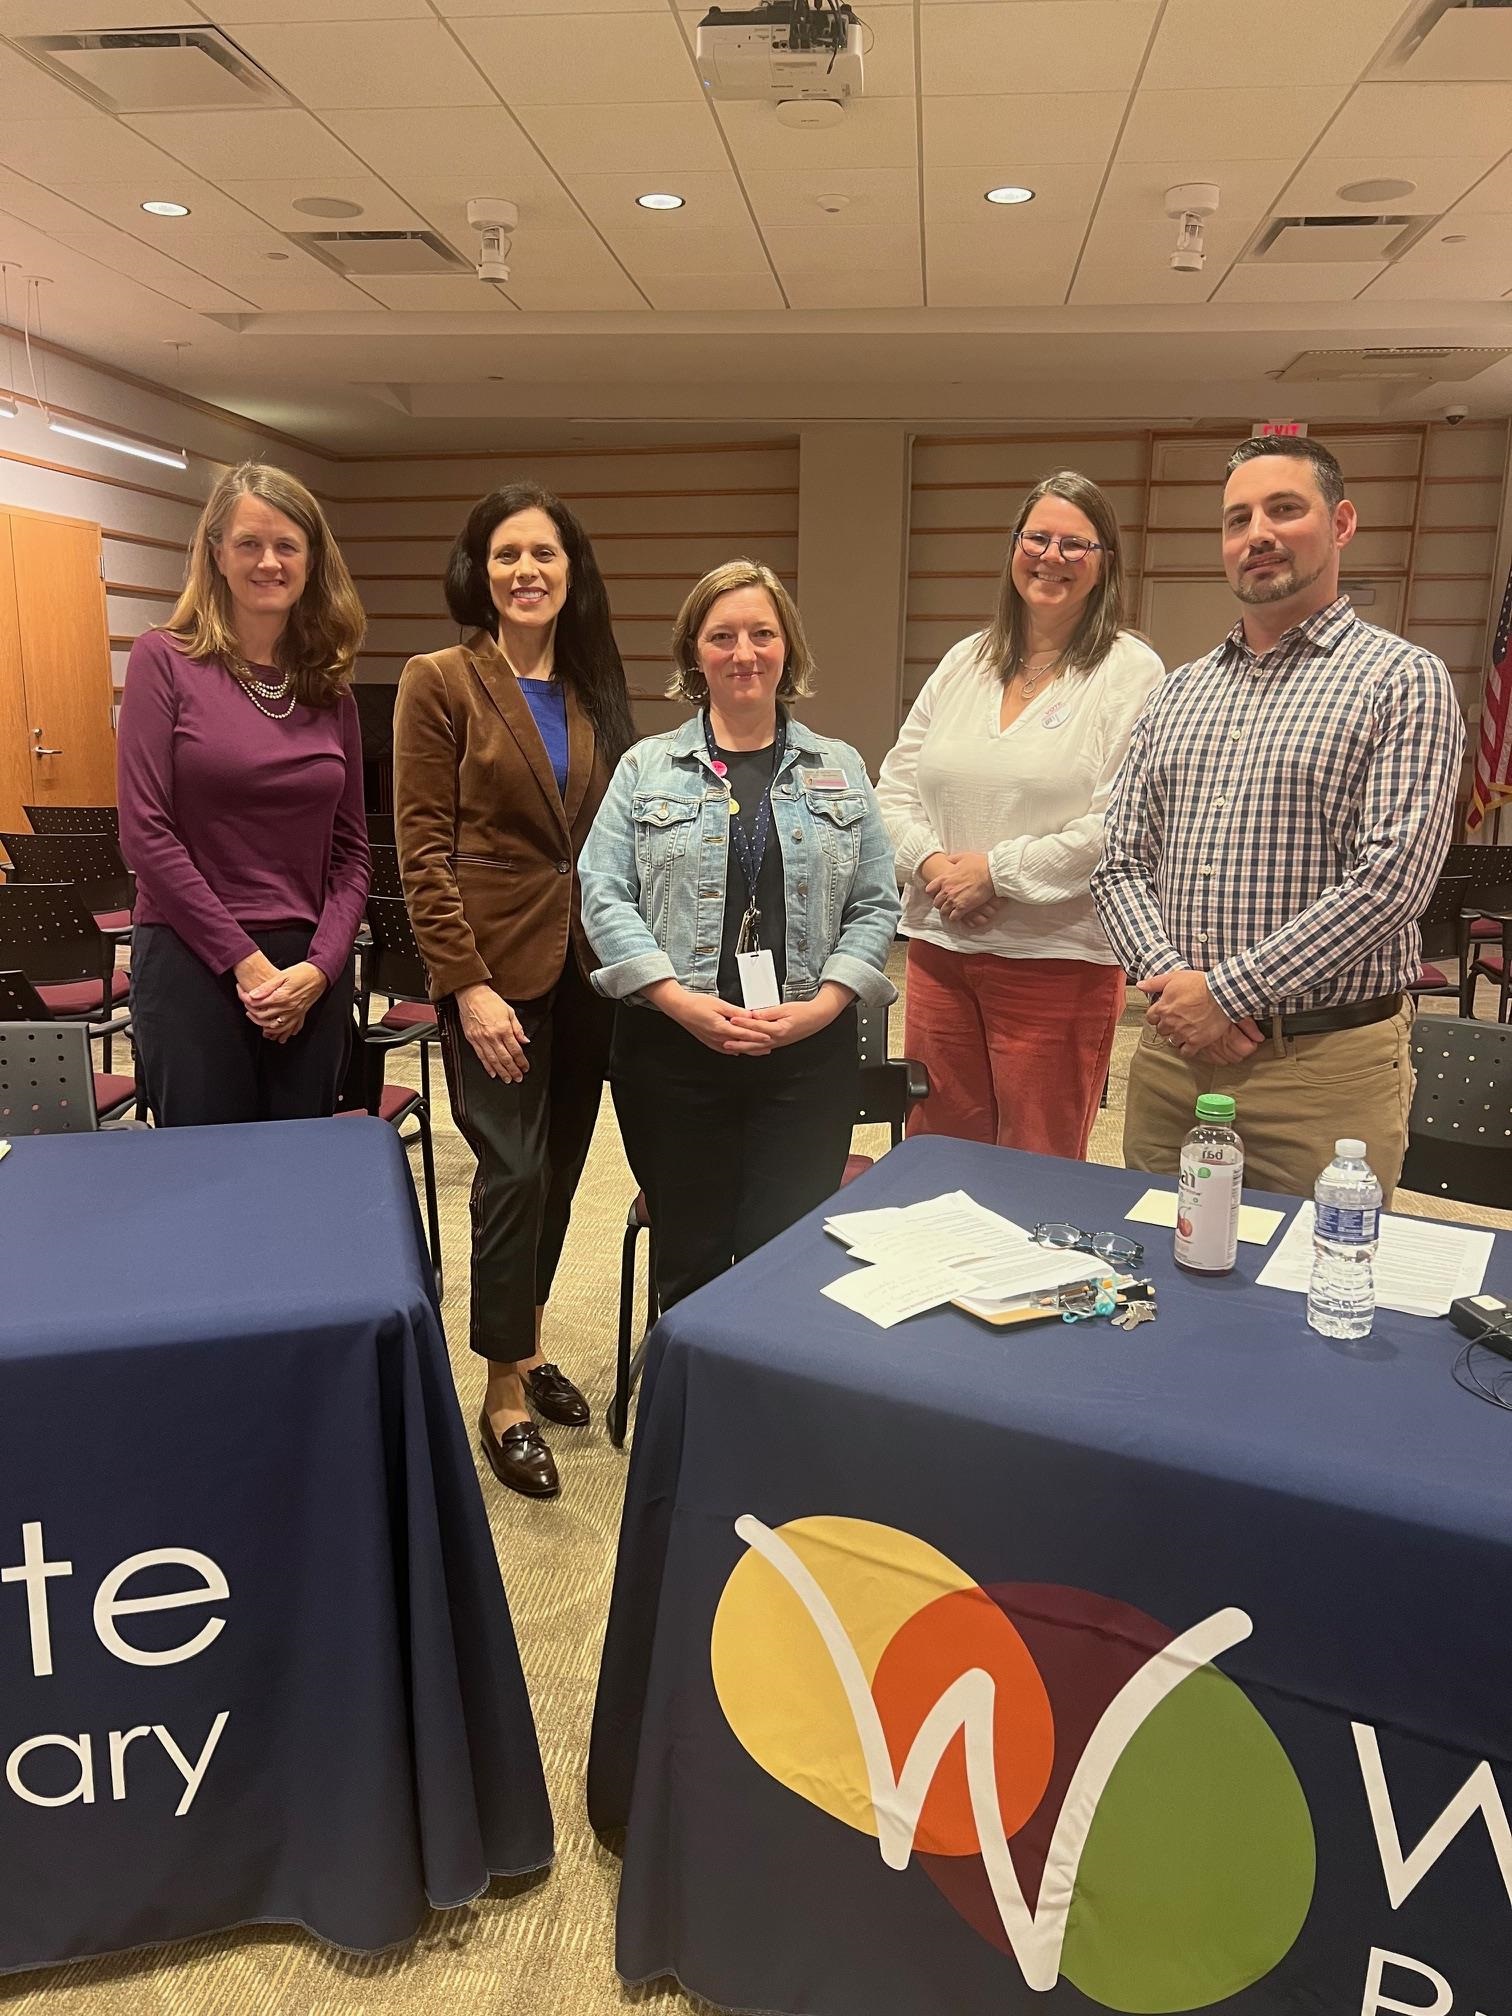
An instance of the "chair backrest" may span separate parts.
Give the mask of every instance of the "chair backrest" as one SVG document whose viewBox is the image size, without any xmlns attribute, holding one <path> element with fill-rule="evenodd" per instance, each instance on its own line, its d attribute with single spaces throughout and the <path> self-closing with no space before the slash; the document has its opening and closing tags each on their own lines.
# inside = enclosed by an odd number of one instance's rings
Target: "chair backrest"
<svg viewBox="0 0 1512 2016">
<path fill-rule="evenodd" d="M 16 970 L 0 970 L 0 1022 L 46 1022 L 53 1019 L 49 1010 L 26 975 Z"/>
<path fill-rule="evenodd" d="M 98 1131 L 88 1031 L 83 1025 L 48 1022 L 0 1022 L 0 1136 L 17 1137 L 32 1135 Z"/>
<path fill-rule="evenodd" d="M 1459 947 L 1460 913 L 1469 897 L 1472 885 L 1469 875 L 1446 875 L 1440 878 L 1418 922 L 1422 936 L 1422 948 L 1425 958 L 1437 958 L 1454 955 Z"/>
<path fill-rule="evenodd" d="M 1501 845 L 1457 843 L 1450 846 L 1441 872 L 1442 876 L 1469 876 L 1472 896 L 1489 887 L 1504 888 L 1512 885 L 1512 845 Z"/>
<path fill-rule="evenodd" d="M 1411 1044 L 1417 1082 L 1408 1122 L 1408 1144 L 1401 1182 L 1407 1189 L 1470 1203 L 1512 1208 L 1512 1025 L 1424 1014 L 1415 1025 Z"/>
<path fill-rule="evenodd" d="M 34 834 L 83 833 L 104 832 L 119 838 L 118 808 L 114 806 L 35 806 L 23 805 L 22 809 Z"/>
<path fill-rule="evenodd" d="M 364 986 L 368 992 L 379 992 L 394 1000 L 429 1001 L 429 977 L 403 898 L 373 894 L 367 900 L 366 915 L 373 942 L 364 967 Z"/>
<path fill-rule="evenodd" d="M 0 846 L 12 861 L 14 882 L 70 884 L 90 912 L 129 910 L 135 900 L 134 881 L 126 867 L 115 838 L 106 832 L 41 834 L 0 832 Z"/>
<path fill-rule="evenodd" d="M 907 1113 L 908 1068 L 903 1061 L 890 1059 L 888 1052 L 888 1007 L 872 1008 L 858 1002 L 855 1009 L 860 1067 L 855 1125 L 889 1125 L 895 1143 L 900 1140 Z"/>
<path fill-rule="evenodd" d="M 379 845 L 394 847 L 396 838 L 394 817 L 390 815 L 368 812 L 366 816 L 368 838 L 371 845 Z"/>
<path fill-rule="evenodd" d="M 404 892 L 399 869 L 397 849 L 391 845 L 370 842 L 371 868 L 370 892 L 373 896 L 402 900 Z"/>
<path fill-rule="evenodd" d="M 113 959 L 89 911 L 70 886 L 24 883 L 0 885 L 0 967 L 21 970 L 36 985 L 63 983 L 83 979 L 102 979 Z"/>
</svg>

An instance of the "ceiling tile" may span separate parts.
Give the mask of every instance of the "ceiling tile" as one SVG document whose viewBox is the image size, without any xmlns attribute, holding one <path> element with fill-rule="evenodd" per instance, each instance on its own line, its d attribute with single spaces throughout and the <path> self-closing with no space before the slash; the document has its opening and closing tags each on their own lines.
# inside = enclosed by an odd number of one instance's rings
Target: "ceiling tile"
<svg viewBox="0 0 1512 2016">
<path fill-rule="evenodd" d="M 0 168 L 0 212 L 45 232 L 86 231 L 94 229 L 99 221 L 88 212 L 64 200 L 39 184 L 4 168 Z"/>
<path fill-rule="evenodd" d="M 795 131 L 778 127 L 773 106 L 752 101 L 722 103 L 714 108 L 738 164 L 744 169 L 762 169 L 780 157 L 783 165 L 800 168 L 912 166 L 918 154 L 916 109 L 912 99 L 863 100 L 849 109 L 842 124 L 825 130 Z"/>
<path fill-rule="evenodd" d="M 1365 298 L 1369 300 L 1476 301 L 1500 301 L 1505 291 L 1512 251 L 1512 228 L 1499 246 L 1488 242 L 1449 249 L 1435 244 L 1415 248 L 1414 252 L 1391 266 L 1370 286 Z"/>
<path fill-rule="evenodd" d="M 454 176 L 473 180 L 475 194 L 511 194 L 506 181 L 514 172 L 541 174 L 540 154 L 506 108 L 494 104 L 390 111 L 332 111 L 328 123 L 373 173 L 395 182 L 436 181 Z"/>
<path fill-rule="evenodd" d="M 1387 213 L 1436 214 L 1449 208 L 1493 167 L 1497 157 L 1424 159 L 1385 155 L 1349 159 L 1315 156 L 1302 166 L 1279 200 L 1288 214 L 1364 214 Z M 1343 199 L 1338 192 L 1341 185 L 1380 178 L 1404 179 L 1416 185 L 1409 196 L 1360 202 Z"/>
<path fill-rule="evenodd" d="M 991 181 L 1007 180 L 995 170 L 1006 159 L 1028 159 L 1050 163 L 1105 162 L 1112 146 L 1127 99 L 1125 91 L 1066 93 L 1016 93 L 991 96 L 958 96 L 923 104 L 924 157 L 929 167 L 980 167 L 989 171 Z"/>
<path fill-rule="evenodd" d="M 70 0 L 66 10 L 68 29 L 79 32 L 99 32 L 140 27 L 143 22 L 143 0 Z M 12 37 L 57 32 L 59 25 L 59 0 L 4 0 L 3 15 L 0 19 L 4 34 Z M 187 0 L 152 0 L 148 10 L 154 27 L 202 26 L 204 15 Z"/>
<path fill-rule="evenodd" d="M 867 98 L 914 97 L 918 77 L 915 65 L 914 10 L 908 0 L 869 0 L 859 10 L 872 37 L 863 54 L 864 91 Z"/>
<path fill-rule="evenodd" d="M 534 15 L 549 15 L 635 13 L 652 11 L 651 0 L 433 0 L 436 12 L 447 18 L 511 18 Z"/>
<path fill-rule="evenodd" d="M 231 283 L 238 294 L 243 295 L 263 312 L 359 311 L 368 308 L 383 312 L 367 294 L 305 254 L 297 254 L 286 264 L 263 264 L 256 272 L 236 276 Z"/>
<path fill-rule="evenodd" d="M 824 271 L 812 271 L 786 278 L 784 285 L 793 310 L 858 309 L 894 309 L 923 307 L 923 290 L 917 263 L 899 270 L 835 268 Z"/>
<path fill-rule="evenodd" d="M 87 112 L 75 117 L 51 119 L 9 119 L 0 124 L 0 163 L 48 183 L 56 179 L 135 179 L 144 181 L 181 170 L 158 149 L 102 112 Z"/>
<path fill-rule="evenodd" d="M 363 164 L 310 113 L 293 108 L 232 112 L 190 112 L 137 115 L 124 122 L 197 173 L 215 182 L 230 177 L 257 179 L 273 166 L 285 174 L 361 174 Z"/>
<path fill-rule="evenodd" d="M 1157 9 L 1154 0 L 1012 0 L 1012 4 L 984 7 L 967 0 L 945 0 L 921 11 L 922 82 L 926 96 L 1064 91 L 1072 80 L 1081 91 L 1125 90 L 1134 83 Z"/>
<path fill-rule="evenodd" d="M 718 172 L 690 172 L 670 178 L 675 185 L 672 192 L 684 196 L 684 208 L 675 211 L 649 212 L 639 208 L 635 199 L 647 189 L 643 174 L 580 173 L 566 177 L 568 187 L 590 217 L 603 228 L 635 225 L 671 241 L 680 235 L 724 225 L 749 227 L 749 213 L 739 180 L 728 168 Z"/>
<path fill-rule="evenodd" d="M 65 249 L 76 251 L 181 305 L 203 313 L 234 313 L 246 310 L 247 299 L 176 264 L 122 232 L 104 226 L 87 233 L 56 234 L 54 242 Z"/>
<path fill-rule="evenodd" d="M 493 94 L 441 22 L 431 19 L 389 21 L 376 36 L 357 35 L 344 23 L 301 22 L 277 24 L 237 23 L 226 26 L 226 33 L 286 89 L 312 109 L 369 107 L 464 106 L 492 103 Z"/>
<path fill-rule="evenodd" d="M 635 173 L 653 178 L 684 170 L 718 170 L 729 165 L 720 131 L 707 103 L 682 101 L 634 104 L 566 105 L 528 105 L 520 107 L 519 120 L 559 173 L 588 171 Z"/>
<path fill-rule="evenodd" d="M 488 315 L 508 315 L 516 312 L 513 302 L 495 286 L 482 284 L 471 275 L 432 275 L 420 276 L 362 277 L 361 290 L 388 309 L 403 312 L 437 312 Z"/>
<path fill-rule="evenodd" d="M 119 181 L 54 181 L 52 185 L 58 194 L 101 219 L 126 230 L 170 257 L 175 256 L 178 242 L 201 233 L 257 231 L 257 222 L 244 207 L 219 190 L 179 169 L 155 178 L 150 185 L 135 182 L 126 187 Z M 159 218 L 142 212 L 141 200 L 165 200 L 187 204 L 191 214 L 184 218 Z"/>
<path fill-rule="evenodd" d="M 919 198 L 917 177 L 913 168 L 854 170 L 824 170 L 785 168 L 746 172 L 741 180 L 761 226 L 811 227 L 842 232 L 901 219 L 916 223 Z M 846 207 L 829 216 L 817 204 L 820 196 L 846 197 Z"/>
<path fill-rule="evenodd" d="M 704 274 L 680 273 L 676 274 L 648 274 L 640 284 L 655 309 L 668 311 L 732 313 L 784 308 L 783 293 L 770 273 L 722 274 L 716 279 Z"/>
<path fill-rule="evenodd" d="M 1217 301 L 1242 303 L 1352 300 L 1386 268 L 1383 262 L 1352 261 L 1335 263 L 1236 264 L 1212 297 Z"/>
<path fill-rule="evenodd" d="M 1088 240 L 1071 297 L 1073 304 L 1190 304 L 1208 299 L 1251 234 L 1255 218 L 1220 213 L 1207 224 L 1207 265 L 1198 273 L 1174 272 L 1169 262 L 1174 240 L 1174 225 L 1164 217 L 1147 221 L 1100 212 Z"/>
<path fill-rule="evenodd" d="M 541 313 L 643 309 L 647 306 L 644 297 L 618 267 L 552 276 L 536 276 L 523 267 L 510 280 L 510 294 L 522 311 Z"/>
<path fill-rule="evenodd" d="M 511 105 L 572 103 L 583 105 L 700 99 L 702 94 L 691 54 L 670 14 L 563 15 L 557 13 L 494 19 L 456 18 L 453 27 L 500 93 Z"/>
<path fill-rule="evenodd" d="M 931 246 L 928 270 L 931 308 L 994 307 L 1058 305 L 1063 302 L 1075 259 L 1075 246 L 1062 246 L 1044 259 L 991 262 L 936 256 Z"/>
<path fill-rule="evenodd" d="M 636 279 L 643 274 L 705 272 L 715 279 L 723 273 L 742 274 L 767 272 L 770 264 L 760 238 L 747 220 L 738 225 L 692 226 L 675 235 L 658 231 L 654 224 L 648 226 L 628 224 L 604 232 L 613 250 Z"/>
<path fill-rule="evenodd" d="M 229 179 L 224 185 L 226 193 L 282 231 L 305 232 L 320 230 L 401 230 L 421 227 L 425 221 L 379 180 L 369 177 L 317 177 L 312 178 L 257 180 Z M 334 197 L 361 205 L 360 215 L 333 219 L 308 215 L 293 208 L 294 199 L 309 196 Z"/>
<path fill-rule="evenodd" d="M 1316 84 L 1352 83 L 1367 69 L 1402 13 L 1402 0 L 1351 0 L 1319 6 L 1316 0 L 1265 0 L 1263 14 L 1257 16 L 1251 0 L 1169 0 L 1142 80 L 1145 88 L 1254 87 L 1260 66 L 1284 51 L 1297 52 L 1297 74 Z"/>
<path fill-rule="evenodd" d="M 1470 189 L 1456 207 L 1457 214 L 1472 213 L 1512 212 L 1512 155 L 1489 175 Z"/>
<path fill-rule="evenodd" d="M 1090 163 L 1034 164 L 1004 163 L 1000 181 L 1035 190 L 1033 202 L 1017 205 L 990 205 L 984 198 L 985 181 L 980 168 L 927 169 L 924 186 L 926 213 L 932 225 L 937 216 L 956 215 L 996 234 L 1006 243 L 1021 225 L 1049 220 L 1084 219 L 1089 215 L 1103 175 L 1100 167 Z"/>
<path fill-rule="evenodd" d="M 323 274 L 327 269 L 270 227 L 260 226 L 248 218 L 244 229 L 234 234 L 192 235 L 174 243 L 170 255 L 195 271 L 233 286 L 241 280 L 283 267 L 306 265 Z"/>
<path fill-rule="evenodd" d="M 1232 160 L 1298 157 L 1308 148 L 1343 95 L 1342 87 L 1297 86 L 1280 92 L 1233 88 L 1188 90 L 1141 90 L 1136 98 L 1117 152 L 1119 160 L 1134 162 L 1164 161 L 1171 157 L 1174 137 L 1179 136 L 1182 154 Z"/>
<path fill-rule="evenodd" d="M 1292 157 L 1269 160 L 1229 160 L 1190 156 L 1156 163 L 1117 162 L 1110 171 L 1098 209 L 1099 220 L 1123 218 L 1165 219 L 1165 190 L 1176 184 L 1198 181 L 1215 183 L 1220 191 L 1219 215 L 1232 233 L 1240 219 L 1246 231 L 1273 206 L 1293 166 Z M 1165 227 L 1174 239 L 1176 225 L 1168 220 Z"/>
<path fill-rule="evenodd" d="M 762 234 L 773 264 L 784 283 L 796 275 L 834 272 L 842 268 L 857 272 L 912 268 L 917 274 L 920 258 L 919 230 L 915 216 L 888 223 L 861 225 L 838 231 L 830 225 L 766 227 Z"/>
<path fill-rule="evenodd" d="M 1403 134 L 1405 153 L 1424 158 L 1463 156 L 1467 141 L 1491 150 L 1512 131 L 1512 83 L 1372 83 L 1358 87 L 1317 145 L 1317 155 L 1331 157 L 1378 154 L 1382 135 Z"/>
<path fill-rule="evenodd" d="M 39 67 L 15 50 L 0 45 L 0 118 L 11 119 L 73 118 L 89 109 L 88 102 L 73 90 L 55 80 Z M 0 13 L 0 27 L 11 33 L 7 14 Z"/>
<path fill-rule="evenodd" d="M 405 19 L 433 19 L 427 0 L 226 0 L 241 22 L 263 24 L 352 22 Z M 206 13 L 213 12 L 207 1 Z"/>
<path fill-rule="evenodd" d="M 447 180 L 402 181 L 401 195 L 461 251 L 471 257 L 478 247 L 478 234 L 466 219 L 466 201 L 485 192 L 517 202 L 522 217 L 518 235 L 543 229 L 583 232 L 585 220 L 579 207 L 550 173 L 539 166 L 531 176 L 511 172 L 506 187 L 480 190 L 477 178 L 454 178 Z"/>
</svg>

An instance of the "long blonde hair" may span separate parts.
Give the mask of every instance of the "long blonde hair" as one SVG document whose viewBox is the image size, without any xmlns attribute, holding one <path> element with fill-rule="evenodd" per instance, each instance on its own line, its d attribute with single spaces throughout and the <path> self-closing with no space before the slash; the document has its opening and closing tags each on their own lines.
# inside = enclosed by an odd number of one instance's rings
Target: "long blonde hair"
<svg viewBox="0 0 1512 2016">
<path fill-rule="evenodd" d="M 350 681 L 367 622 L 349 572 L 317 500 L 299 479 L 276 467 L 248 461 L 226 471 L 216 483 L 189 544 L 186 583 L 165 629 L 192 659 L 221 659 L 236 676 L 246 678 L 250 672 L 235 632 L 230 592 L 212 551 L 223 539 L 239 498 L 256 497 L 294 522 L 305 536 L 309 550 L 307 582 L 275 649 L 276 664 L 290 676 L 296 701 L 317 708 L 333 707 Z"/>
<path fill-rule="evenodd" d="M 994 621 L 979 645 L 977 661 L 993 670 L 1005 683 L 1022 667 L 1027 649 L 1028 627 L 1024 604 L 1012 576 L 1013 555 L 1017 539 L 1036 503 L 1051 496 L 1075 506 L 1092 524 L 1103 550 L 1101 574 L 1061 661 L 1067 670 L 1088 673 L 1100 665 L 1125 625 L 1125 592 L 1117 516 L 1104 491 L 1078 471 L 1062 470 L 1043 478 L 1028 494 L 1012 529 L 1002 572 Z"/>
<path fill-rule="evenodd" d="M 814 664 L 796 604 L 774 571 L 766 565 L 743 557 L 720 564 L 705 575 L 687 595 L 675 621 L 672 642 L 674 669 L 666 697 L 690 700 L 702 708 L 710 697 L 707 681 L 697 661 L 697 638 L 712 606 L 724 594 L 751 586 L 764 590 L 770 598 L 784 636 L 786 648 L 783 671 L 775 693 L 778 700 L 791 700 L 812 691 Z"/>
</svg>

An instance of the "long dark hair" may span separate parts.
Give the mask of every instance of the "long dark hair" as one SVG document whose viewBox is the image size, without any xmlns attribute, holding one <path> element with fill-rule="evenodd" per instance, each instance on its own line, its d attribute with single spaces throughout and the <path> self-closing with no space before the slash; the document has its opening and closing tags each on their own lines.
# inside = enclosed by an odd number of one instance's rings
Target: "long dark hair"
<svg viewBox="0 0 1512 2016">
<path fill-rule="evenodd" d="M 578 518 L 552 491 L 527 479 L 497 489 L 474 505 L 450 555 L 443 584 L 447 605 L 455 621 L 465 629 L 485 629 L 497 639 L 500 619 L 488 586 L 488 550 L 493 531 L 505 520 L 532 507 L 547 513 L 556 527 L 569 568 L 566 599 L 555 623 L 553 660 L 555 676 L 573 691 L 592 724 L 606 762 L 611 770 L 636 736 L 620 654 L 613 635 L 607 593 L 591 543 Z"/>
<path fill-rule="evenodd" d="M 1106 494 L 1079 471 L 1061 470 L 1042 479 L 1028 494 L 1012 529 L 1002 573 L 994 621 L 979 645 L 978 661 L 996 672 L 1005 683 L 1023 666 L 1029 630 L 1024 605 L 1011 575 L 1014 546 L 1035 505 L 1048 495 L 1072 504 L 1092 523 L 1103 550 L 1101 575 L 1060 661 L 1069 670 L 1087 674 L 1101 664 L 1125 624 L 1125 595 L 1118 521 Z"/>
</svg>

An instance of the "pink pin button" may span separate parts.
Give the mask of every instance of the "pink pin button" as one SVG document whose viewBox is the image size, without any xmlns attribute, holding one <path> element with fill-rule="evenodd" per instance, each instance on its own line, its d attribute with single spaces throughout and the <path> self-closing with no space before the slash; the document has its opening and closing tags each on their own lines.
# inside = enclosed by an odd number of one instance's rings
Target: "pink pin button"
<svg viewBox="0 0 1512 2016">
<path fill-rule="evenodd" d="M 728 773 L 728 767 L 722 760 L 714 759 L 711 766 L 715 774 L 720 777 L 725 777 Z"/>
</svg>

